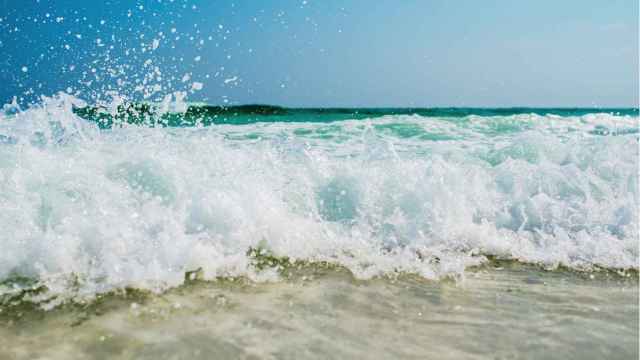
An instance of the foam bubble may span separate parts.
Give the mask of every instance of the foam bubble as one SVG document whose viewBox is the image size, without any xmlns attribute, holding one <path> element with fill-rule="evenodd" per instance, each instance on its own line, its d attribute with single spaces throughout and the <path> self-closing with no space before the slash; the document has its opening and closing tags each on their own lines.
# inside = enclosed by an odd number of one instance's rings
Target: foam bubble
<svg viewBox="0 0 640 360">
<path fill-rule="evenodd" d="M 470 117 L 459 120 L 413 116 L 388 116 L 380 119 L 319 124 L 258 123 L 244 126 L 221 125 L 204 128 L 150 128 L 131 126 L 102 131 L 74 114 L 71 108 L 85 104 L 71 96 L 62 94 L 26 111 L 6 111 L 0 118 L 0 258 L 0 280 L 18 276 L 32 278 L 47 286 L 51 295 L 85 296 L 127 286 L 156 290 L 182 284 L 186 272 L 200 269 L 205 278 L 241 275 L 270 282 L 277 274 L 256 270 L 246 252 L 250 248 L 263 248 L 277 256 L 308 261 L 330 261 L 346 267 L 361 279 L 405 270 L 431 279 L 462 274 L 465 268 L 483 260 L 477 255 L 493 255 L 552 266 L 562 265 L 578 269 L 594 267 L 638 269 L 638 134 L 619 130 L 637 127 L 638 119 L 601 114 L 564 118 L 544 116 Z M 168 97 L 164 111 L 176 110 Z M 594 131 L 603 126 L 611 131 Z"/>
</svg>

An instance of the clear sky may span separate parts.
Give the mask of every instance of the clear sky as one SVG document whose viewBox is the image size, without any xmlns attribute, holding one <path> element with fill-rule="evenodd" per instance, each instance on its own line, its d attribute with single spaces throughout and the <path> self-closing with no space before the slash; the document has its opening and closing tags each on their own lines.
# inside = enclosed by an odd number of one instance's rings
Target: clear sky
<svg viewBox="0 0 640 360">
<path fill-rule="evenodd" d="M 406 0 L 352 1 L 314 0 L 278 1 L 148 0 L 144 1 L 106 0 L 0 0 L 0 101 L 7 103 L 14 95 L 26 102 L 41 94 L 48 95 L 67 90 L 93 102 L 104 98 L 109 90 L 134 98 L 157 100 L 171 91 L 187 90 L 189 100 L 220 104 L 264 103 L 291 106 L 478 106 L 485 107 L 508 106 L 638 106 L 638 0 L 572 0 L 554 1 L 464 0 L 450 1 Z"/>
</svg>

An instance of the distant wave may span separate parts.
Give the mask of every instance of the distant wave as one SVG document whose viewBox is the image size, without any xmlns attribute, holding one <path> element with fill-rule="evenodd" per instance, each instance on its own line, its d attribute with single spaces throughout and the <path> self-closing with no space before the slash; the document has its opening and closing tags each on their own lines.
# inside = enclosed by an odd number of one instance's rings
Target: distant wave
<svg viewBox="0 0 640 360">
<path fill-rule="evenodd" d="M 414 115 L 429 117 L 506 116 L 533 114 L 543 116 L 547 115 L 566 116 L 580 116 L 596 113 L 610 114 L 620 116 L 638 116 L 638 109 L 630 108 L 528 108 L 524 107 L 512 108 L 291 108 L 269 105 L 252 105 L 222 106 L 185 104 L 183 111 L 173 111 L 159 110 L 158 104 L 138 103 L 131 103 L 124 105 L 120 105 L 112 110 L 96 106 L 89 106 L 74 108 L 74 112 L 83 118 L 97 123 L 104 128 L 109 128 L 119 124 L 140 124 L 150 126 L 167 126 L 172 127 L 205 126 L 216 124 L 228 124 L 243 125 L 258 122 L 328 122 L 341 120 L 374 118 L 389 115 Z"/>
</svg>

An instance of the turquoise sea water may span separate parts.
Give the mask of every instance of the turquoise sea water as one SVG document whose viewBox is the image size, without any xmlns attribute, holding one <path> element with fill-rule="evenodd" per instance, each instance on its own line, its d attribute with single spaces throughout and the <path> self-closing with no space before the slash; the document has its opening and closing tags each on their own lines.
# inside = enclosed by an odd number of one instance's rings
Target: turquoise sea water
<svg viewBox="0 0 640 360">
<path fill-rule="evenodd" d="M 279 122 L 324 123 L 345 120 L 357 120 L 377 118 L 385 116 L 405 116 L 410 115 L 454 120 L 471 116 L 495 117 L 502 116 L 529 115 L 580 116 L 597 113 L 621 116 L 638 116 L 638 109 L 632 108 L 470 108 L 290 108 L 265 105 L 213 106 L 202 104 L 184 105 L 184 111 L 178 114 L 166 113 L 161 116 L 154 116 L 158 107 L 151 104 L 135 104 L 127 106 L 121 106 L 110 113 L 98 107 L 87 107 L 76 110 L 79 115 L 96 122 L 103 128 L 108 128 L 123 121 L 130 123 L 176 127 L 193 126 L 206 126 L 216 124 L 243 125 L 259 122 Z"/>
</svg>

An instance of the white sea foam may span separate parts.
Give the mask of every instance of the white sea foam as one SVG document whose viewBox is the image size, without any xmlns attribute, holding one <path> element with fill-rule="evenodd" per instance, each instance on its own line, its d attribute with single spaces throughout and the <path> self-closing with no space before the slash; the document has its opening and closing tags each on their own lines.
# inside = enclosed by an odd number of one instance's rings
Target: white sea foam
<svg viewBox="0 0 640 360">
<path fill-rule="evenodd" d="M 18 276 L 36 279 L 49 288 L 48 295 L 91 295 L 127 286 L 157 290 L 181 284 L 187 271 L 202 269 L 203 277 L 248 276 L 257 280 L 273 280 L 277 274 L 255 270 L 246 254 L 249 247 L 263 247 L 274 254 L 302 260 L 328 260 L 349 268 L 357 277 L 367 278 L 403 270 L 431 278 L 461 274 L 466 267 L 482 260 L 476 255 L 493 255 L 552 266 L 561 265 L 579 269 L 594 267 L 638 269 L 638 134 L 638 118 L 599 114 L 574 117 L 523 115 L 507 117 L 469 117 L 457 120 L 408 116 L 387 116 L 379 119 L 346 121 L 327 124 L 297 123 L 259 123 L 241 126 L 220 125 L 203 128 L 148 128 L 132 126 L 105 131 L 74 115 L 71 107 L 84 105 L 76 98 L 61 95 L 23 112 L 7 106 L 0 122 L 0 280 Z M 416 136 L 399 136 L 398 126 L 411 127 Z"/>
</svg>

